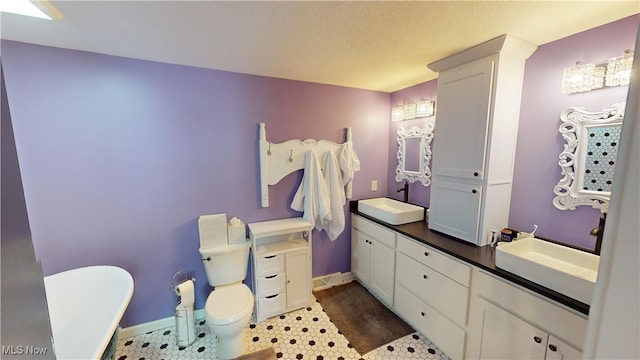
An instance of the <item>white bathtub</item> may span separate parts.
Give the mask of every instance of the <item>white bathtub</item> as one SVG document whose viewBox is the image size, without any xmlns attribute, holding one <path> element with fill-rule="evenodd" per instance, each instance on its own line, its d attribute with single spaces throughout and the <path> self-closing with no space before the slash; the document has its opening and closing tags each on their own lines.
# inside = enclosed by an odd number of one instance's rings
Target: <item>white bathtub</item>
<svg viewBox="0 0 640 360">
<path fill-rule="evenodd" d="M 110 266 L 91 266 L 66 271 L 49 276 L 44 277 L 44 282 L 52 330 L 55 354 L 58 359 L 99 359 L 104 351 L 116 329 L 133 293 L 133 279 L 128 272 L 118 267 Z"/>
</svg>

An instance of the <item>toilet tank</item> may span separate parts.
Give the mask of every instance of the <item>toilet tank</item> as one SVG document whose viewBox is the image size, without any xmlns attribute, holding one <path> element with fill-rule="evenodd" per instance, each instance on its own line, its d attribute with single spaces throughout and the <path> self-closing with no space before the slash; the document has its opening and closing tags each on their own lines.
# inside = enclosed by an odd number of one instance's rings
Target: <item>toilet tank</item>
<svg viewBox="0 0 640 360">
<path fill-rule="evenodd" d="M 209 248 L 199 248 L 202 258 L 206 274 L 210 285 L 215 286 L 225 285 L 243 281 L 246 278 L 249 254 L 250 244 L 251 243 L 247 242 L 242 244 L 233 244 L 224 246 Z"/>
</svg>

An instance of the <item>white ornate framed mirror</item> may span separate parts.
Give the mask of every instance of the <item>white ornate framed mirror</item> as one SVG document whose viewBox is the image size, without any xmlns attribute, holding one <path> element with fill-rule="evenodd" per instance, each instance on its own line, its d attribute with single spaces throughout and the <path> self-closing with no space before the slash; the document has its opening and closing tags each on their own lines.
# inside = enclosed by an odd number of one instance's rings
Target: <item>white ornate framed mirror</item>
<svg viewBox="0 0 640 360">
<path fill-rule="evenodd" d="M 575 210 L 575 206 L 588 205 L 605 213 L 608 209 L 620 135 L 624 114 L 625 103 L 620 103 L 599 112 L 588 112 L 584 108 L 570 107 L 564 110 L 560 117 L 562 123 L 559 128 L 560 133 L 566 142 L 559 156 L 559 163 L 562 177 L 554 188 L 555 197 L 552 202 L 556 208 L 563 210 Z"/>
<path fill-rule="evenodd" d="M 433 137 L 433 124 L 426 124 L 423 128 L 413 127 L 409 129 L 398 128 L 397 133 L 398 150 L 397 155 L 398 163 L 396 171 L 396 181 L 400 182 L 405 180 L 411 183 L 418 181 L 425 186 L 430 186 L 431 172 L 429 165 L 432 155 L 431 148 L 431 144 Z"/>
</svg>

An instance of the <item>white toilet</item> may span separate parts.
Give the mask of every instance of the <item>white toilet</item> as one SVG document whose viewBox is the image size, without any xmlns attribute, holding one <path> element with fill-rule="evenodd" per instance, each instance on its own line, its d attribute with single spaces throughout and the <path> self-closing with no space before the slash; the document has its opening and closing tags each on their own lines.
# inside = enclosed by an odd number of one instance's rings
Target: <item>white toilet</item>
<svg viewBox="0 0 640 360">
<path fill-rule="evenodd" d="M 231 359 L 242 355 L 246 348 L 244 333 L 252 314 L 254 299 L 251 290 L 242 281 L 246 278 L 248 262 L 250 242 L 240 244 L 233 244 L 199 249 L 202 256 L 205 269 L 209 284 L 215 288 L 207 298 L 205 306 L 205 314 L 206 322 L 211 330 L 217 337 L 217 359 Z"/>
</svg>

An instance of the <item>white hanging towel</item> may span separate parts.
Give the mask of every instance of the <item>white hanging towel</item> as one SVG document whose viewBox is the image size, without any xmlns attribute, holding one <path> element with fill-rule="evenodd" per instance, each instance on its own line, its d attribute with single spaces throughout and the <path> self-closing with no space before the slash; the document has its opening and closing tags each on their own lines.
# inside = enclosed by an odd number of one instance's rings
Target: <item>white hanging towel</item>
<svg viewBox="0 0 640 360">
<path fill-rule="evenodd" d="M 330 199 L 331 219 L 323 222 L 323 228 L 333 242 L 343 231 L 345 227 L 345 213 L 344 215 L 345 194 L 341 171 L 336 155 L 333 150 L 328 150 L 323 157 L 323 174 L 325 184 L 326 184 Z"/>
<path fill-rule="evenodd" d="M 329 193 L 325 184 L 321 168 L 314 150 L 310 150 L 305 153 L 304 164 L 304 174 L 300 185 L 297 190 L 290 207 L 294 210 L 304 212 L 303 219 L 314 226 L 317 230 L 321 230 L 325 221 L 331 220 L 331 207 Z"/>
<path fill-rule="evenodd" d="M 346 198 L 349 199 L 352 197 L 352 181 L 353 181 L 355 172 L 360 171 L 360 162 L 358 157 L 353 148 L 352 142 L 350 141 L 341 146 L 339 157 L 340 168 L 342 171 L 342 180 L 343 184 L 346 188 Z"/>
</svg>

